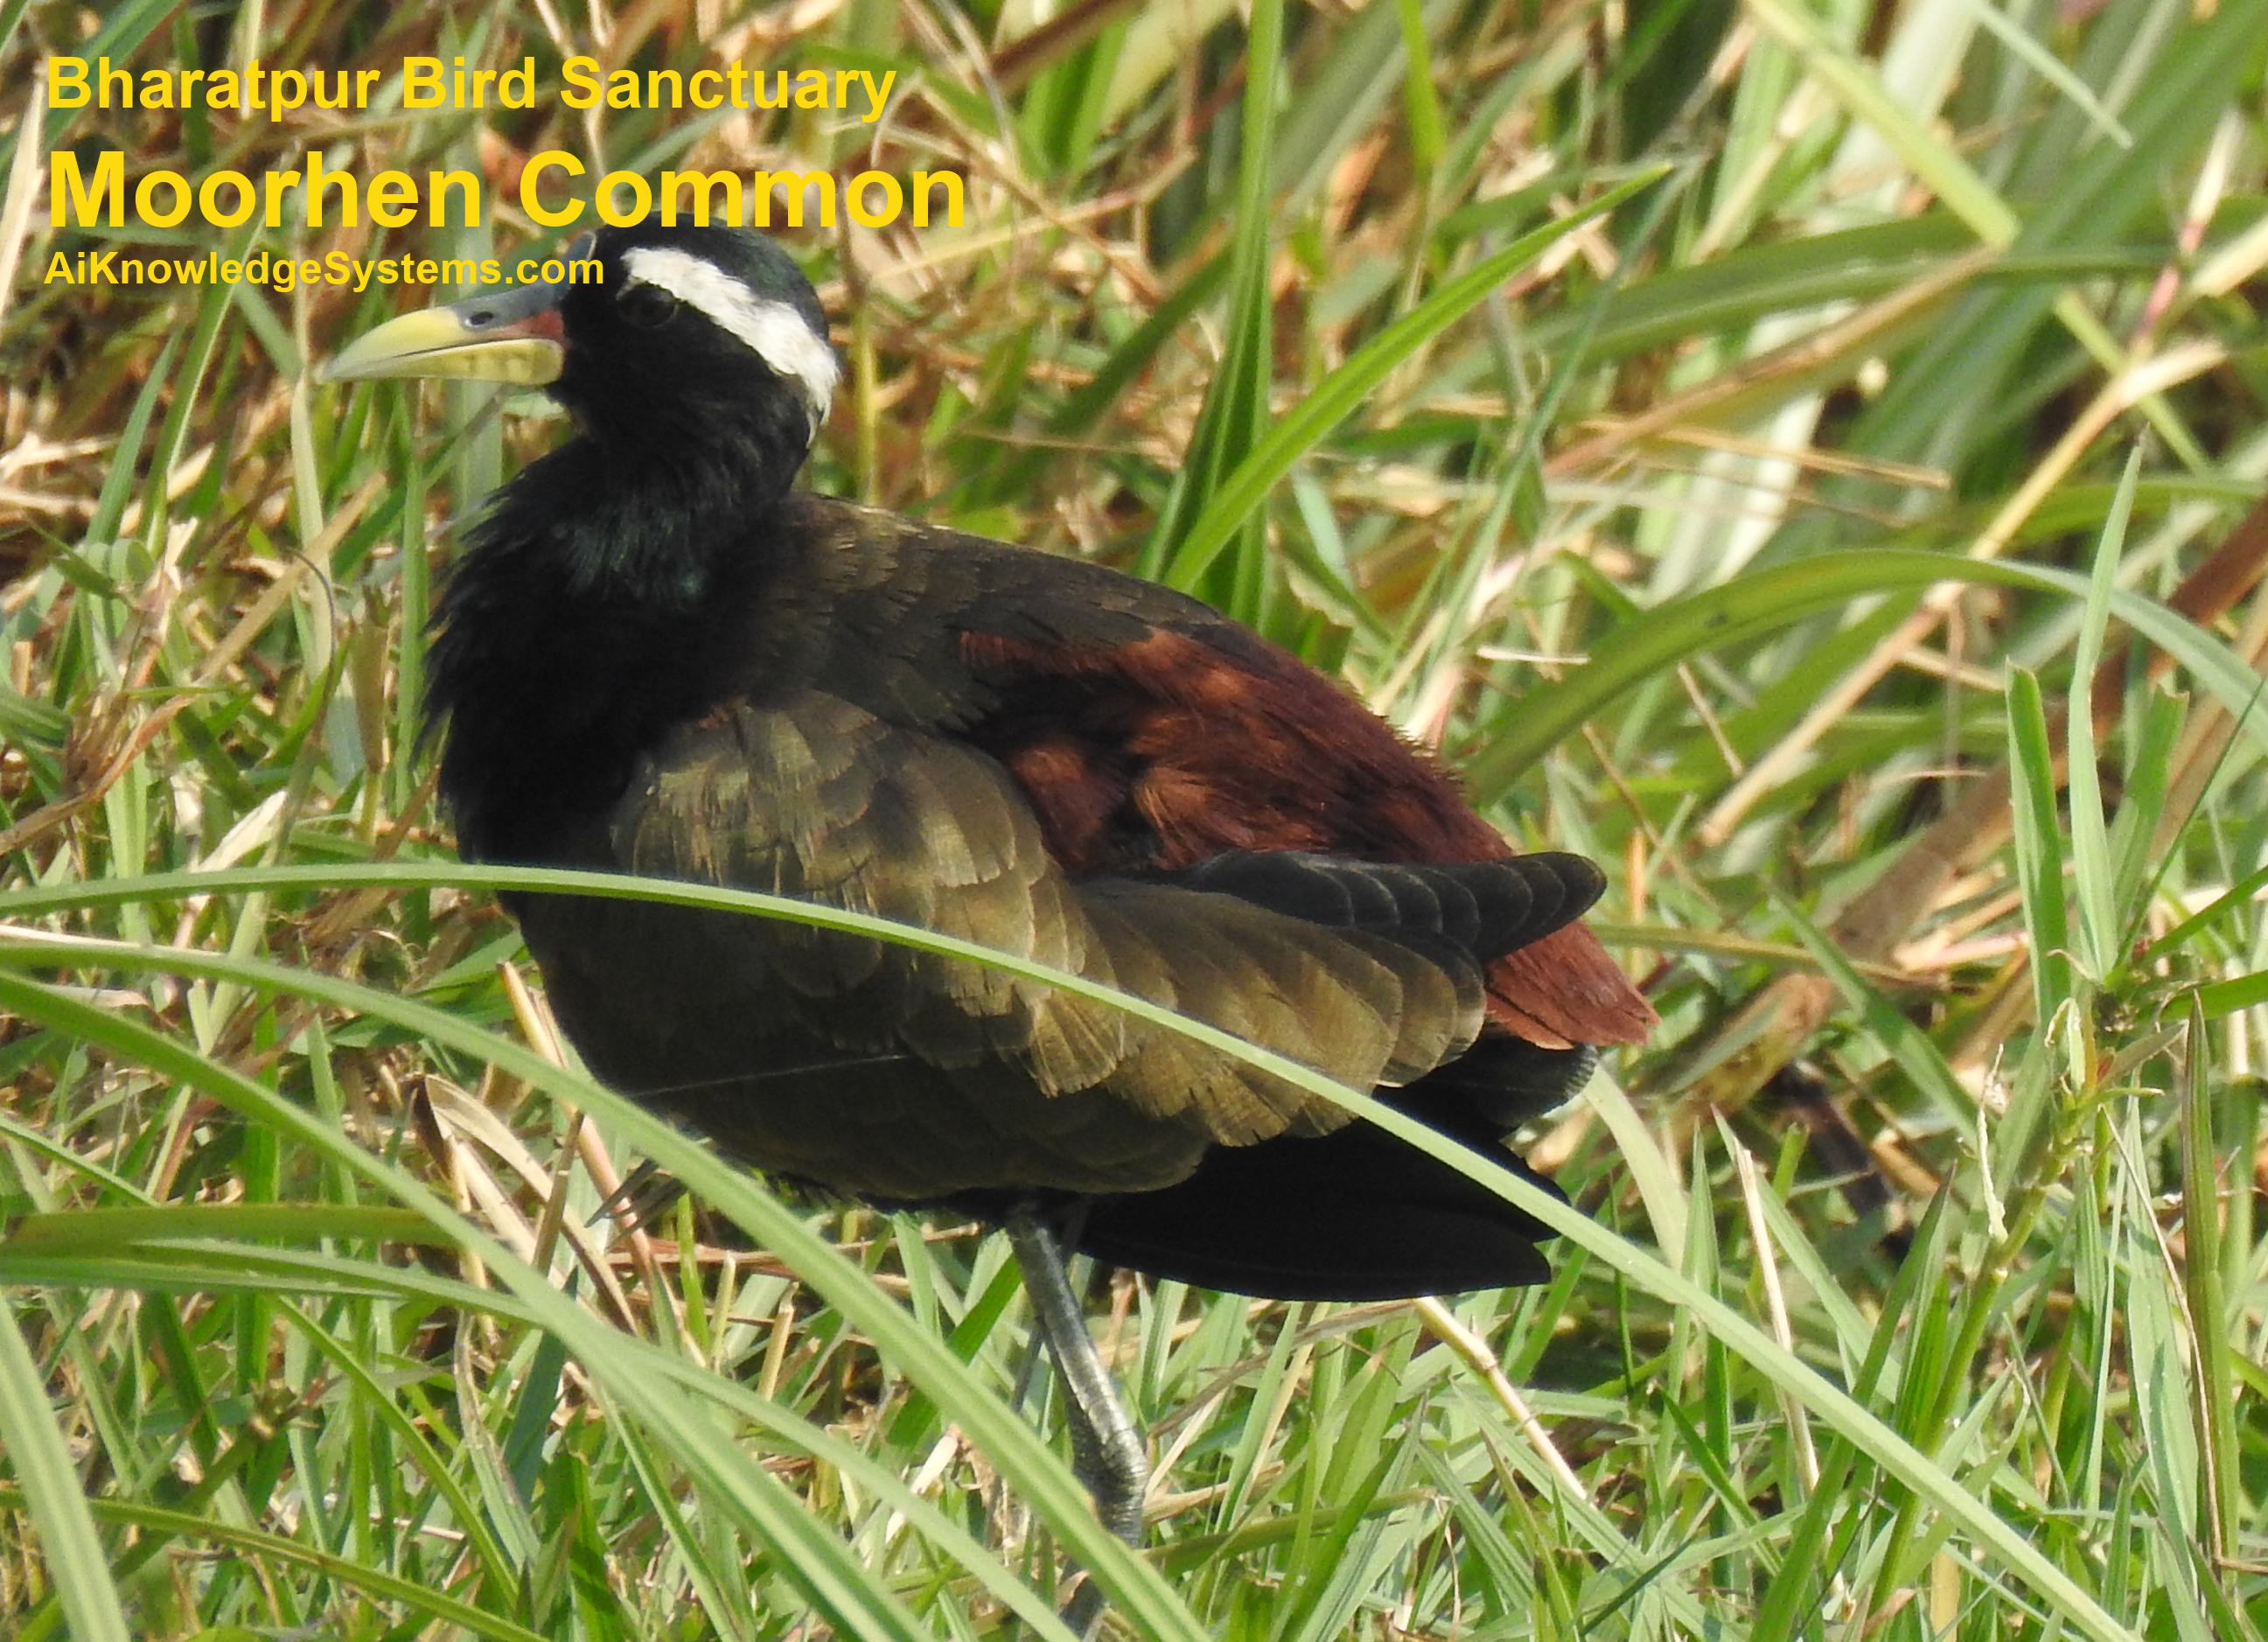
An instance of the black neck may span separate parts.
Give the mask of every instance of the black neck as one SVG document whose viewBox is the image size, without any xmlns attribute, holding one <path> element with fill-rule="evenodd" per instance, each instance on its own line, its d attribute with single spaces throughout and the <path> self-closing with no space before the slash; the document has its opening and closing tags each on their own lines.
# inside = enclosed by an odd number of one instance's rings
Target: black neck
<svg viewBox="0 0 2268 1642">
<path fill-rule="evenodd" d="M 429 722 L 447 724 L 440 787 L 468 858 L 525 862 L 563 859 L 563 839 L 613 803 L 630 778 L 635 755 L 672 724 L 698 714 L 733 687 L 747 637 L 725 611 L 751 611 L 779 538 L 773 521 L 789 477 L 746 461 L 736 468 L 687 452 L 623 453 L 578 437 L 526 468 L 497 495 L 439 603 L 431 659 Z"/>
<path fill-rule="evenodd" d="M 635 446 L 602 443 L 583 434 L 534 462 L 501 490 L 475 534 L 468 561 L 504 547 L 532 548 L 545 563 L 521 566 L 571 592 L 660 611 L 696 608 L 740 546 L 748 522 L 765 514 L 786 490 L 800 464 L 765 460 L 761 447 L 744 446 L 731 461 L 702 446 L 657 440 Z"/>
</svg>

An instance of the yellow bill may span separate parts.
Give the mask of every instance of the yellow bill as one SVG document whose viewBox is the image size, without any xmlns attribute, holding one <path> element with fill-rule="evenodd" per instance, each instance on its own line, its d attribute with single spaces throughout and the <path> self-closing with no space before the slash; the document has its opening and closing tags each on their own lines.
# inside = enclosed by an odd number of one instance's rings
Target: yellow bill
<svg viewBox="0 0 2268 1642">
<path fill-rule="evenodd" d="M 562 290 L 545 283 L 496 292 L 396 317 L 358 338 L 326 364 L 320 373 L 326 382 L 395 378 L 448 378 L 541 387 L 558 379 L 564 364 L 563 336 L 556 306 Z"/>
</svg>

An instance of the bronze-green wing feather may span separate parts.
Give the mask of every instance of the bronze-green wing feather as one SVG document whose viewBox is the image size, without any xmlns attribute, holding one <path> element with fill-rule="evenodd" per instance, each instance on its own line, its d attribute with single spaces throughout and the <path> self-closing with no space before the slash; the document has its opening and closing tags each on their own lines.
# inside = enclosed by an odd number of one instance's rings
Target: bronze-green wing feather
<svg viewBox="0 0 2268 1642">
<path fill-rule="evenodd" d="M 1049 853 L 1038 821 L 1006 769 L 983 752 L 944 735 L 891 724 L 839 697 L 807 688 L 767 706 L 738 700 L 670 734 L 641 765 L 593 851 L 623 870 L 768 891 L 912 924 L 1118 987 L 1257 1042 L 1359 1090 L 1411 1082 L 1469 1050 L 1484 1020 L 1486 961 L 1572 919 L 1596 891 L 1593 870 L 1567 856 L 1433 867 L 1382 866 L 1280 852 L 1223 857 L 1188 873 L 1069 879 Z M 1142 1190 L 1183 1179 L 1207 1147 L 1332 1130 L 1343 1115 L 1301 1090 L 1108 1006 L 977 964 L 793 923 L 578 898 L 534 897 L 519 910 L 563 1024 L 598 1072 L 626 1092 L 676 1108 L 759 1166 L 880 1199 L 936 1199 L 966 1192 Z"/>
</svg>

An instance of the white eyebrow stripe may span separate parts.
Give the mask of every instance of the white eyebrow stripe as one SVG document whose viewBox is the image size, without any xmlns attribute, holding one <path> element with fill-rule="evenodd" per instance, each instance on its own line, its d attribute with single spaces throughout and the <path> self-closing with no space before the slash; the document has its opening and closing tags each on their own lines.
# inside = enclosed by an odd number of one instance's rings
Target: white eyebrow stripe
<svg viewBox="0 0 2268 1642">
<path fill-rule="evenodd" d="M 622 261 L 632 283 L 650 284 L 675 297 L 754 350 L 773 372 L 799 385 L 810 409 L 814 427 L 824 419 L 841 372 L 836 353 L 825 337 L 815 334 L 801 312 L 792 304 L 759 298 L 744 284 L 701 257 L 679 249 L 648 247 L 626 251 Z"/>
</svg>

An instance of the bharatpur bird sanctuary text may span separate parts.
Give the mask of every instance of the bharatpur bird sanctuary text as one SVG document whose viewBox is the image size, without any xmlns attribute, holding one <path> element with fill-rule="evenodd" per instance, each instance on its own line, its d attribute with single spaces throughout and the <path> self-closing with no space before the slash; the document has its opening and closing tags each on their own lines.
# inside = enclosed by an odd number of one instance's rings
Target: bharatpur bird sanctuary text
<svg viewBox="0 0 2268 1642">
<path fill-rule="evenodd" d="M 259 173 L 216 168 L 195 177 L 160 167 L 129 173 L 126 154 L 66 147 L 50 153 L 50 208 L 54 226 L 177 228 L 192 220 L 210 227 L 359 225 L 364 217 L 378 227 L 479 225 L 483 218 L 483 177 L 469 169 L 379 170 L 366 177 L 329 166 L 312 149 L 299 166 Z M 966 184 L 956 171 L 862 171 L 840 182 L 830 170 L 661 171 L 651 183 L 642 173 L 608 170 L 593 180 L 584 162 L 562 149 L 544 149 L 527 157 L 514 184 L 516 207 L 539 227 L 569 227 L 589 217 L 622 227 L 656 217 L 666 225 L 835 225 L 839 212 L 861 226 L 961 225 Z M 256 60 L 244 70 L 126 69 L 107 59 L 55 55 L 46 62 L 48 104 L 54 110 L 200 109 L 280 122 L 310 111 L 528 109 L 536 106 L 540 83 L 533 57 L 508 69 L 469 68 L 461 58 L 407 57 L 396 71 L 269 68 Z M 755 70 L 738 62 L 696 70 L 604 70 L 594 57 L 566 57 L 549 93 L 570 109 L 829 109 L 871 125 L 882 115 L 897 75 L 849 70 Z M 91 265 L 58 251 L 46 277 L 74 282 Z"/>
</svg>

